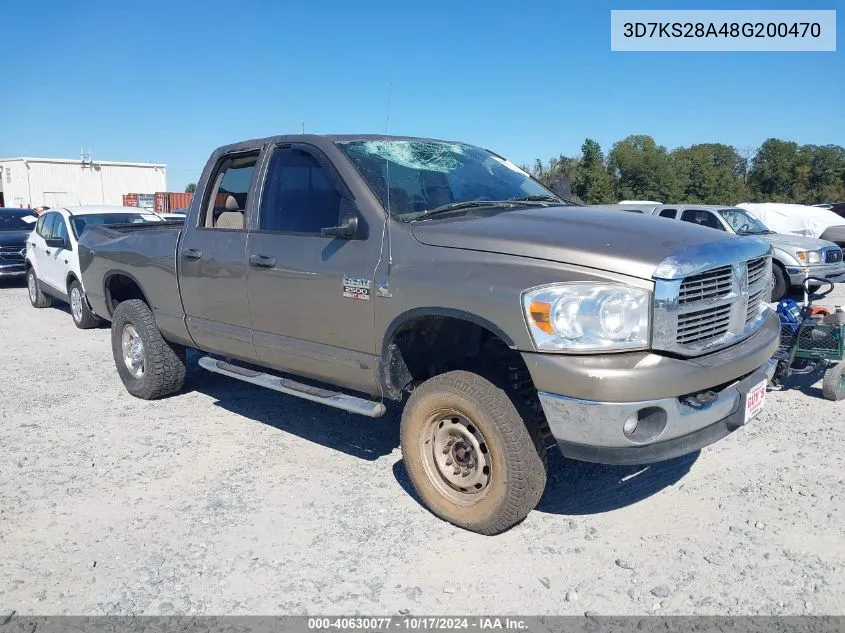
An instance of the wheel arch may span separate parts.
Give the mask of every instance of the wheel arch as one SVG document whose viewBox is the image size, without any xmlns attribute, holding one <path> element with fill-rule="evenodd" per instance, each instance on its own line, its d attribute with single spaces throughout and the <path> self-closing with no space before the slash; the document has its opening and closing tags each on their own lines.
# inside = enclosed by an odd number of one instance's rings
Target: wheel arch
<svg viewBox="0 0 845 633">
<path fill-rule="evenodd" d="M 132 299 L 141 299 L 152 311 L 153 307 L 149 301 L 139 281 L 132 274 L 122 270 L 110 270 L 104 275 L 103 282 L 103 294 L 108 312 L 109 316 L 113 314 L 115 309 L 120 302 Z"/>
<path fill-rule="evenodd" d="M 460 359 L 478 355 L 484 343 L 491 338 L 499 338 L 509 349 L 516 349 L 513 339 L 498 326 L 484 317 L 461 310 L 433 307 L 423 307 L 409 310 L 395 317 L 387 328 L 382 341 L 379 378 L 383 393 L 391 399 L 399 400 L 414 381 L 433 375 L 431 368 L 446 366 Z"/>
</svg>

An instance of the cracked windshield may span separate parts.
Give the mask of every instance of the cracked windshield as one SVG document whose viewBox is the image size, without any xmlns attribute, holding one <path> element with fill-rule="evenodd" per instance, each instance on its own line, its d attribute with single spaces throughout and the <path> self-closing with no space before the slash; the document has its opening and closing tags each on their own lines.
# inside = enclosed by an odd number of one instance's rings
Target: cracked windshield
<svg viewBox="0 0 845 633">
<path fill-rule="evenodd" d="M 338 143 L 393 217 L 407 221 L 417 219 L 442 211 L 456 211 L 476 207 L 504 207 L 528 204 L 565 204 L 560 199 L 514 164 L 486 150 L 466 144 L 429 141 L 391 140 L 340 142 Z"/>
</svg>

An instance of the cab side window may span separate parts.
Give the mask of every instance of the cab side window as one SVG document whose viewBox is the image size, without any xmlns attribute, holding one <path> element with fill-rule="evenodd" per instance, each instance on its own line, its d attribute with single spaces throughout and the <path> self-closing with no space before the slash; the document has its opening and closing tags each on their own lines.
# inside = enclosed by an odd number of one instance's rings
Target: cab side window
<svg viewBox="0 0 845 633">
<path fill-rule="evenodd" d="M 302 149 L 280 147 L 275 150 L 268 168 L 259 216 L 259 230 L 310 235 L 320 235 L 322 228 L 338 226 L 342 197 L 326 170 L 312 154 Z"/>
<path fill-rule="evenodd" d="M 723 226 L 711 211 L 692 209 L 688 209 L 683 212 L 681 219 L 683 221 L 698 224 L 706 227 L 723 231 L 725 230 Z"/>
<path fill-rule="evenodd" d="M 672 219 L 675 219 L 677 215 L 677 209 L 664 209 L 660 211 L 659 216 Z"/>
<path fill-rule="evenodd" d="M 200 223 L 200 227 L 214 229 L 246 230 L 246 212 L 249 192 L 256 165 L 258 160 L 258 152 L 249 154 L 227 157 L 221 162 L 214 177 L 209 197 L 205 202 L 205 211 Z"/>
</svg>

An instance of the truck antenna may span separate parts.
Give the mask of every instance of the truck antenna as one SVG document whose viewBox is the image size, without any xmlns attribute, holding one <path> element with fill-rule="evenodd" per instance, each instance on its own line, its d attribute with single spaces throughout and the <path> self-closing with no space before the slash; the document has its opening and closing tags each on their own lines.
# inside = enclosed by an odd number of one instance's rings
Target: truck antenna
<svg viewBox="0 0 845 633">
<path fill-rule="evenodd" d="M 389 159 L 385 157 L 385 168 L 386 194 L 387 216 L 385 227 L 386 226 L 388 251 L 388 274 L 389 274 L 393 263 L 392 256 L 392 241 L 390 227 L 391 212 L 390 201 Z M 392 88 L 392 81 L 388 87 L 387 103 L 386 108 L 386 112 L 385 135 L 387 135 L 389 127 L 390 107 Z"/>
</svg>

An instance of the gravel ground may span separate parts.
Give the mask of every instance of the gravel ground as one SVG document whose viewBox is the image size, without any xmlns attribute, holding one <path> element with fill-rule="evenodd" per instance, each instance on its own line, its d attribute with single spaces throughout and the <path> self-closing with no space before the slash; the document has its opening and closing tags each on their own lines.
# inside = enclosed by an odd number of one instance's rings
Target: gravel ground
<svg viewBox="0 0 845 633">
<path fill-rule="evenodd" d="M 192 367 L 184 393 L 156 403 L 134 399 L 125 392 L 112 363 L 108 329 L 76 330 L 65 308 L 33 310 L 22 284 L 0 286 L 0 608 L 24 614 L 552 614 L 845 614 L 844 404 L 822 400 L 818 380 L 806 378 L 788 391 L 770 393 L 765 411 L 751 425 L 698 454 L 648 467 L 605 467 L 552 458 L 549 486 L 538 508 L 521 525 L 498 537 L 481 537 L 450 526 L 428 513 L 412 495 L 398 448 L 398 406 L 381 420 L 370 420 L 266 391 Z M 828 303 L 845 303 L 843 288 Z"/>
</svg>

